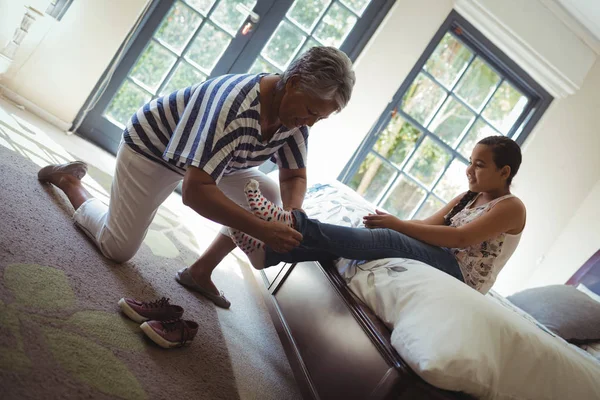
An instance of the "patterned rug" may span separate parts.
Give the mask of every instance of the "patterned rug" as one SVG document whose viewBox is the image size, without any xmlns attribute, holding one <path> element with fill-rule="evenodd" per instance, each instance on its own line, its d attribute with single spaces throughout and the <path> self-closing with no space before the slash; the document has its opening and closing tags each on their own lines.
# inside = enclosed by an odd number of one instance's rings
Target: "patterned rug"
<svg viewBox="0 0 600 400">
<path fill-rule="evenodd" d="M 238 266 L 234 273 L 217 270 L 215 281 L 233 303 L 232 310 L 217 310 L 213 304 L 187 291 L 175 282 L 173 273 L 197 258 L 200 248 L 196 234 L 187 229 L 177 214 L 162 207 L 140 252 L 128 264 L 116 265 L 105 260 L 83 233 L 74 228 L 71 216 L 73 211 L 64 195 L 51 186 L 41 185 L 35 177 L 41 163 L 65 161 L 69 155 L 55 151 L 39 133 L 0 119 L 0 308 L 0 385 L 3 399 L 39 398 L 50 399 L 112 398 L 133 399 L 191 398 L 206 399 L 270 398 L 275 399 L 294 399 L 300 397 L 280 344 L 249 270 Z M 116 302 L 123 296 L 149 300 L 165 296 L 185 309 L 184 317 L 199 322 L 200 331 L 190 346 L 166 351 L 148 340 L 136 324 L 121 315 Z M 90 190 L 106 195 L 110 177 L 92 169 L 95 180 L 84 181 Z"/>
</svg>

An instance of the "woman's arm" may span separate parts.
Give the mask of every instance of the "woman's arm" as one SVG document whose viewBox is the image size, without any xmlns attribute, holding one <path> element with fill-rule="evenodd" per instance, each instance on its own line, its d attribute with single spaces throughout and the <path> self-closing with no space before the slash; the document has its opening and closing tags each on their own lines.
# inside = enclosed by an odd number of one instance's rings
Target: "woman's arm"
<svg viewBox="0 0 600 400">
<path fill-rule="evenodd" d="M 234 228 L 246 233 L 262 241 L 278 252 L 287 252 L 300 244 L 303 235 L 282 223 L 264 221 L 239 206 L 222 193 L 211 176 L 199 168 L 189 166 L 184 177 L 182 193 L 183 203 L 201 215 L 220 224 Z"/>
<path fill-rule="evenodd" d="M 523 228 L 525 219 L 525 207 L 519 199 L 511 198 L 498 203 L 488 212 L 469 223 L 457 228 L 447 226 L 429 225 L 396 219 L 393 223 L 385 222 L 386 226 L 381 225 L 383 219 L 377 219 L 386 215 L 374 215 L 365 217 L 365 225 L 370 228 L 385 227 L 392 229 L 432 245 L 453 248 L 464 248 L 484 241 L 510 231 L 519 231 Z"/>
<path fill-rule="evenodd" d="M 306 168 L 292 169 L 280 168 L 279 172 L 280 190 L 283 206 L 283 208 L 287 210 L 298 209 L 302 209 L 302 205 L 304 200 L 307 188 L 307 183 Z"/>
</svg>

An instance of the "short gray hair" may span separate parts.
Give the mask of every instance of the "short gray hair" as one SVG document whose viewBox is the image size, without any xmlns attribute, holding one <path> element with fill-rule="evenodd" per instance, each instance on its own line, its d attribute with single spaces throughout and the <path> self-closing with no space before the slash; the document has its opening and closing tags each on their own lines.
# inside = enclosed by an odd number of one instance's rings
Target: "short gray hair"
<svg viewBox="0 0 600 400">
<path fill-rule="evenodd" d="M 338 111 L 342 110 L 349 102 L 356 79 L 355 74 L 352 68 L 352 62 L 345 53 L 333 47 L 320 46 L 311 48 L 290 64 L 288 68 L 283 72 L 282 78 L 278 84 L 278 89 L 283 89 L 283 87 L 291 77 L 296 76 L 299 78 L 300 90 L 321 99 L 335 101 Z"/>
</svg>

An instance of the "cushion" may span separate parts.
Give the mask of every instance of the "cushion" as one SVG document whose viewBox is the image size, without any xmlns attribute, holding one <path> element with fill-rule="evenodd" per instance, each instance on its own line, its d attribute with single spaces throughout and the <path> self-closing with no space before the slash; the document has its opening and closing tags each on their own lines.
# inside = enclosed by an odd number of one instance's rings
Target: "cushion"
<svg viewBox="0 0 600 400">
<path fill-rule="evenodd" d="M 349 287 L 392 329 L 391 343 L 405 362 L 424 380 L 443 389 L 464 392 L 479 399 L 509 400 L 524 399 L 600 399 L 600 363 L 589 354 L 569 344 L 557 335 L 545 331 L 531 318 L 525 319 L 518 308 L 509 309 L 444 273 L 418 261 L 396 258 L 364 262 L 341 259 L 337 262 L 338 269 L 349 283 Z"/>
<path fill-rule="evenodd" d="M 590 297 L 591 298 L 600 303 L 600 295 L 599 295 L 595 293 L 585 285 L 580 283 L 581 284 L 578 284 L 576 288 L 583 293 L 584 293 Z"/>
<path fill-rule="evenodd" d="M 543 287 L 528 289 L 508 297 L 511 302 L 531 315 L 542 324 L 569 342 L 577 344 L 600 340 L 600 304 L 572 286 L 564 285 L 553 285 Z"/>
</svg>

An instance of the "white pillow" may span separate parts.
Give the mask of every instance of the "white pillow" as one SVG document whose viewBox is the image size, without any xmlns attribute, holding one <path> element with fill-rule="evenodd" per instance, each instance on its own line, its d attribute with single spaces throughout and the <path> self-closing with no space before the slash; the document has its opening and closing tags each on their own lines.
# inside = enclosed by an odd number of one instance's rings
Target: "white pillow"
<svg viewBox="0 0 600 400">
<path fill-rule="evenodd" d="M 588 354 L 545 332 L 534 324 L 448 275 L 425 264 L 413 260 L 386 259 L 362 263 L 339 260 L 338 268 L 349 283 L 350 288 L 392 329 L 392 344 L 411 368 L 427 382 L 444 389 L 464 392 L 483 399 L 585 399 L 600 398 L 600 364 Z"/>
<path fill-rule="evenodd" d="M 597 294 L 592 291 L 586 286 L 585 285 L 580 283 L 581 284 L 578 284 L 576 288 L 580 291 L 584 293 L 590 297 L 594 300 L 598 302 L 600 302 L 600 295 Z"/>
</svg>

